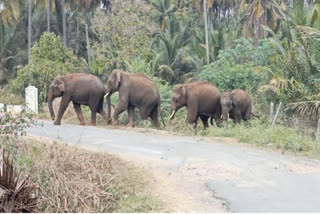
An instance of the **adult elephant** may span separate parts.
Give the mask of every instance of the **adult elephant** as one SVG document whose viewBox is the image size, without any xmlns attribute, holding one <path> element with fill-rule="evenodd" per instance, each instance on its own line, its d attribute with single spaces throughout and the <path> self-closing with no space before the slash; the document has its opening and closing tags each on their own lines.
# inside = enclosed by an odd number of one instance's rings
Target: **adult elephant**
<svg viewBox="0 0 320 214">
<path fill-rule="evenodd" d="M 55 120 L 54 125 L 61 125 L 61 119 L 64 113 L 70 102 L 72 102 L 75 110 L 80 121 L 80 125 L 85 125 L 85 124 L 81 108 L 81 105 L 88 105 L 91 111 L 91 120 L 90 125 L 96 125 L 96 115 L 97 111 L 109 124 L 109 117 L 103 109 L 103 105 L 105 92 L 105 88 L 103 84 L 99 78 L 90 74 L 80 73 L 74 73 L 64 76 L 59 76 L 55 78 L 49 87 L 48 98 L 48 105 L 52 120 Z M 54 98 L 62 96 L 56 120 L 52 105 Z"/>
<path fill-rule="evenodd" d="M 144 74 L 140 73 L 131 73 L 125 72 L 121 70 L 113 70 L 107 81 L 106 92 L 107 101 L 108 109 L 108 116 L 111 112 L 110 105 L 110 97 L 114 92 L 119 91 L 119 99 L 118 103 L 115 108 L 113 116 L 114 120 L 113 125 L 119 125 L 118 115 L 127 109 L 129 122 L 127 125 L 130 127 L 134 127 L 134 109 L 138 108 L 142 120 L 146 120 L 149 116 L 156 127 L 160 129 L 160 124 L 158 119 L 158 115 L 160 106 L 160 96 L 157 88 L 153 81 L 149 77 Z"/>
<path fill-rule="evenodd" d="M 236 123 L 240 123 L 241 119 L 245 121 L 247 121 L 251 119 L 251 115 L 258 117 L 252 113 L 252 105 L 250 97 L 246 91 L 240 89 L 236 89 L 230 92 L 224 92 L 221 97 L 221 104 L 222 114 L 221 116 L 222 120 L 227 120 L 227 118 L 231 118 Z"/>
<path fill-rule="evenodd" d="M 175 116 L 176 112 L 182 107 L 186 106 L 187 110 L 187 115 L 186 122 L 194 125 L 195 135 L 197 132 L 197 123 L 199 116 L 202 121 L 204 128 L 208 128 L 208 118 L 213 116 L 218 126 L 220 119 L 221 112 L 220 99 L 220 93 L 219 89 L 215 86 L 207 82 L 203 81 L 204 82 L 198 82 L 187 84 L 182 84 L 176 85 L 173 91 L 171 98 L 171 115 L 169 119 L 172 120 Z M 212 125 L 212 118 L 211 123 Z"/>
</svg>

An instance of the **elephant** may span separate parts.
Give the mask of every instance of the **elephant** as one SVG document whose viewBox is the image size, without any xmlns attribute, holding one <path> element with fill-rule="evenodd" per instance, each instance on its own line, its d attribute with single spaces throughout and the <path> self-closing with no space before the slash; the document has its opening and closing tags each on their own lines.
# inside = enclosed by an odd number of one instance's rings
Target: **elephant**
<svg viewBox="0 0 320 214">
<path fill-rule="evenodd" d="M 114 92 L 119 91 L 119 100 L 115 108 L 113 116 L 114 120 L 112 125 L 119 125 L 118 115 L 127 109 L 129 121 L 127 125 L 129 127 L 134 127 L 134 109 L 138 108 L 142 120 L 146 120 L 149 116 L 153 122 L 153 123 L 156 128 L 160 128 L 160 124 L 158 119 L 158 115 L 160 108 L 160 96 L 157 88 L 154 82 L 149 77 L 142 73 L 131 73 L 116 69 L 112 71 L 107 81 L 106 89 L 106 93 L 105 97 L 107 98 L 108 114 L 109 115 L 111 114 L 110 103 L 110 97 Z"/>
<path fill-rule="evenodd" d="M 104 96 L 106 92 L 104 86 L 102 82 L 99 78 L 95 76 L 90 74 L 80 73 L 73 73 L 62 76 L 57 76 L 53 81 L 49 87 L 48 98 L 48 105 L 52 120 L 55 120 L 54 125 L 61 125 L 61 119 L 64 113 L 70 102 L 73 102 L 73 105 L 76 112 L 81 125 L 85 125 L 85 124 L 81 108 L 81 105 L 88 105 L 91 111 L 91 120 L 90 125 L 96 126 L 96 114 L 97 112 L 106 120 L 107 124 L 110 123 L 109 117 L 103 109 Z M 57 97 L 62 97 L 59 108 L 58 114 L 56 120 L 52 105 L 53 101 Z"/>
<path fill-rule="evenodd" d="M 171 115 L 169 118 L 170 120 L 174 119 L 176 112 L 182 107 L 186 106 L 187 110 L 187 115 L 186 122 L 190 124 L 194 124 L 195 135 L 197 133 L 197 123 L 199 116 L 202 121 L 204 128 L 208 128 L 208 118 L 211 117 L 211 125 L 212 123 L 212 118 L 214 118 L 218 126 L 220 125 L 221 108 L 220 101 L 220 92 L 218 88 L 212 84 L 205 81 L 201 81 L 203 82 L 198 82 L 186 84 L 180 84 L 176 85 L 173 91 L 171 98 Z"/>
<path fill-rule="evenodd" d="M 227 118 L 231 118 L 236 123 L 240 123 L 241 119 L 245 121 L 247 121 L 251 119 L 251 115 L 258 117 L 258 116 L 253 114 L 252 111 L 252 105 L 250 97 L 247 92 L 241 89 L 236 89 L 230 92 L 224 92 L 221 97 L 221 106 L 222 112 L 221 119 L 223 120 L 227 120 Z"/>
</svg>

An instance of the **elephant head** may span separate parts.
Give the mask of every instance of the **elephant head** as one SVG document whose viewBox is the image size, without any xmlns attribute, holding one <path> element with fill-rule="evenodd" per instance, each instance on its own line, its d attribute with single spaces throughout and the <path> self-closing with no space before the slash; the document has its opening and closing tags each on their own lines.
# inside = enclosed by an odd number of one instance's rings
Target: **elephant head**
<svg viewBox="0 0 320 214">
<path fill-rule="evenodd" d="M 222 114 L 221 116 L 222 120 L 227 120 L 229 117 L 229 112 L 236 106 L 238 102 L 237 98 L 235 94 L 231 92 L 224 92 L 221 97 L 221 106 Z"/>
<path fill-rule="evenodd" d="M 106 89 L 106 96 L 108 96 L 115 92 L 116 91 L 118 91 L 121 83 L 122 77 L 122 71 L 120 70 L 113 70 L 108 79 Z"/>
<path fill-rule="evenodd" d="M 107 100 L 107 110 L 108 115 L 111 115 L 111 102 L 110 97 L 114 92 L 118 91 L 121 84 L 122 78 L 121 76 L 123 71 L 119 70 L 113 70 L 108 79 L 106 87 L 106 94 L 105 96 Z"/>
<path fill-rule="evenodd" d="M 48 98 L 48 105 L 52 120 L 56 119 L 55 118 L 55 114 L 54 113 L 52 103 L 53 105 L 53 100 L 57 97 L 61 97 L 63 94 L 65 90 L 64 78 L 63 76 L 59 76 L 57 77 L 56 77 L 49 87 Z"/>
<path fill-rule="evenodd" d="M 169 119 L 171 120 L 174 119 L 176 112 L 182 107 L 186 105 L 186 89 L 184 85 L 176 85 L 173 91 L 171 98 L 171 115 Z"/>
</svg>

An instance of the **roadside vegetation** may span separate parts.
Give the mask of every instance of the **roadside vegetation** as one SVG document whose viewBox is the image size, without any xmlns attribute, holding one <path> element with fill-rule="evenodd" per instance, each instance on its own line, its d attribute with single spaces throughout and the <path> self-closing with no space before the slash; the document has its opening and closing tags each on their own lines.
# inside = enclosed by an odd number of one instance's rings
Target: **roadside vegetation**
<svg viewBox="0 0 320 214">
<path fill-rule="evenodd" d="M 147 179 L 143 178 L 143 172 L 132 165 L 112 155 L 106 153 L 87 150 L 70 145 L 53 141 L 48 141 L 32 138 L 25 138 L 21 147 L 17 155 L 17 164 L 22 174 L 29 174 L 33 182 L 40 186 L 36 193 L 38 198 L 37 206 L 40 212 L 86 212 L 90 213 L 95 212 L 155 212 L 161 210 L 160 202 L 154 197 L 148 188 Z"/>
<path fill-rule="evenodd" d="M 158 212 L 164 210 L 162 203 L 155 197 L 153 192 L 148 187 L 150 181 L 143 170 L 115 156 L 106 153 L 88 150 L 74 146 L 68 145 L 61 142 L 51 141 L 25 135 L 25 128 L 36 125 L 42 125 L 31 119 L 32 115 L 24 113 L 18 116 L 14 116 L 9 113 L 0 113 L 0 158 L 1 162 L 0 183 L 0 212 L 10 213 L 13 212 L 89 212 Z"/>
</svg>

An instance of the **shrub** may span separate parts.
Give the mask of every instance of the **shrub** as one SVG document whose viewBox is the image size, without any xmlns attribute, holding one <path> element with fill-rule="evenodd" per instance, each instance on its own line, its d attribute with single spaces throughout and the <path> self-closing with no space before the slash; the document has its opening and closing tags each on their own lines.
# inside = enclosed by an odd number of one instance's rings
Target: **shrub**
<svg viewBox="0 0 320 214">
<path fill-rule="evenodd" d="M 207 66 L 204 66 L 201 72 L 198 77 L 199 80 L 205 80 L 214 84 L 222 91 L 229 91 L 236 88 L 240 88 L 245 90 L 251 93 L 255 93 L 261 84 L 262 83 L 267 81 L 267 76 L 270 69 L 266 67 L 273 52 L 271 45 L 265 41 L 261 42 L 259 47 L 255 49 L 251 40 L 244 39 L 236 40 L 234 47 L 225 49 L 219 53 L 217 61 Z"/>
<path fill-rule="evenodd" d="M 75 57 L 72 52 L 65 47 L 62 43 L 60 38 L 53 33 L 44 33 L 41 37 L 39 42 L 34 45 L 32 49 L 31 55 L 31 59 L 30 63 L 18 71 L 16 79 L 12 81 L 12 90 L 16 93 L 24 95 L 24 90 L 29 84 L 37 87 L 39 91 L 39 104 L 47 100 L 48 87 L 56 76 L 65 74 L 69 72 L 83 72 L 85 68 L 85 63 Z"/>
<path fill-rule="evenodd" d="M 92 27 L 96 33 L 100 41 L 93 44 L 92 51 L 92 59 L 91 72 L 96 75 L 103 76 L 103 74 L 109 72 L 116 68 L 128 69 L 128 63 L 131 64 L 131 60 L 139 57 L 144 60 L 149 61 L 152 55 L 149 49 L 151 42 L 151 36 L 154 32 L 153 25 L 149 16 L 149 5 L 142 1 L 135 2 L 135 1 L 124 0 L 122 1 L 113 1 L 113 7 L 112 14 L 107 14 L 100 10 L 96 12 L 95 16 L 92 20 Z"/>
<path fill-rule="evenodd" d="M 25 129 L 36 123 L 32 118 L 32 114 L 27 114 L 29 113 L 23 112 L 17 116 L 13 116 L 12 114 L 7 112 L 5 113 L 0 112 L 0 148 L 3 147 L 9 149 L 16 148 L 20 143 L 19 139 L 18 137 L 26 134 Z"/>
</svg>

